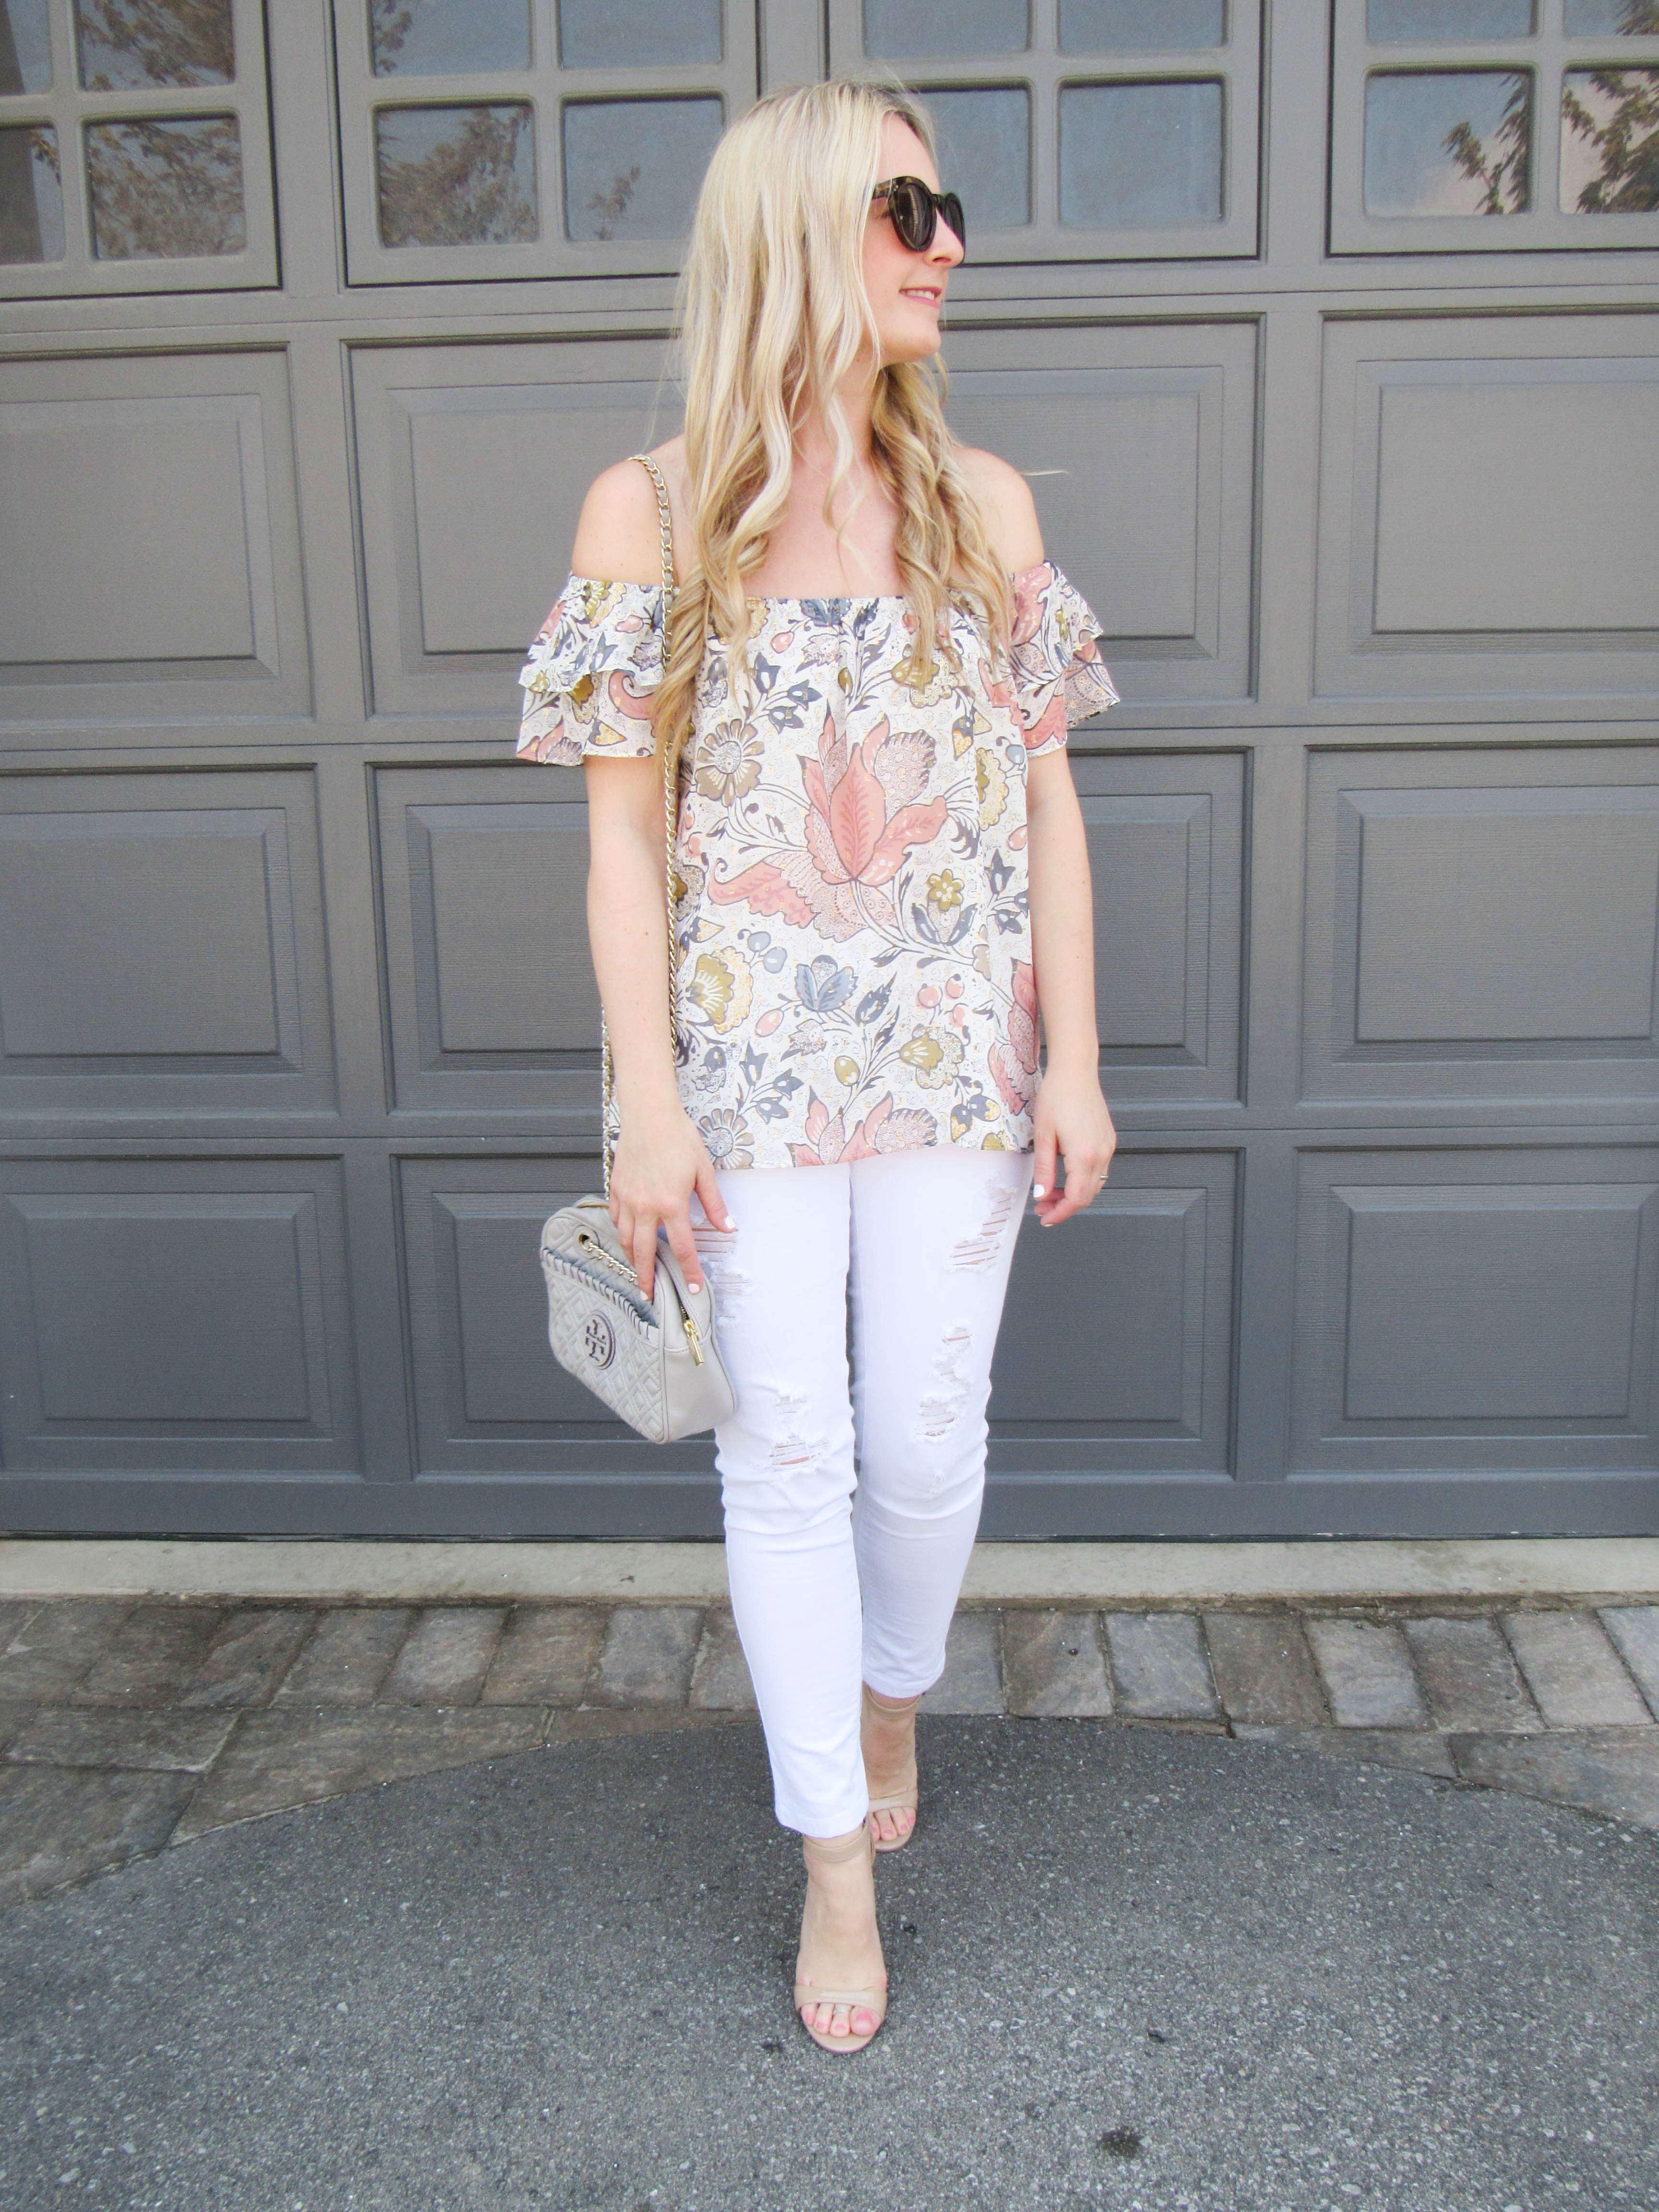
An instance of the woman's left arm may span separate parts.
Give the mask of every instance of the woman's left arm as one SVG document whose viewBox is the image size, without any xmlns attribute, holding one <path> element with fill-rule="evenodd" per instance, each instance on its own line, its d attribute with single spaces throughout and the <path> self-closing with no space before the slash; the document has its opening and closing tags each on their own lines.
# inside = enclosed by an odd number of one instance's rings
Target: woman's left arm
<svg viewBox="0 0 1659 2212">
<path fill-rule="evenodd" d="M 1092 1200 L 1104 1180 L 1117 1143 L 1114 1126 L 1099 1084 L 1094 981 L 1092 895 L 1084 823 L 1066 750 L 1058 747 L 1029 761 L 1026 787 L 1030 913 L 1036 986 L 1047 1044 L 1047 1063 L 1035 1103 L 1035 1198 L 1042 1225 L 1054 1226 Z M 1065 1158 L 1066 1182 L 1063 1191 L 1055 1188 L 1057 1154 Z"/>
<path fill-rule="evenodd" d="M 1063 745 L 1028 759 L 1026 792 L 1030 913 L 1035 980 L 1047 1043 L 1047 1066 L 1035 1101 L 1035 1198 L 1042 1225 L 1053 1226 L 1090 1202 L 1099 1191 L 1115 1147 L 1115 1133 L 1098 1080 L 1098 1048 L 1094 1007 L 1092 898 L 1084 823 Z M 1040 527 L 1028 482 L 1001 459 L 981 449 L 957 448 L 957 460 L 979 507 L 994 550 L 1011 574 L 1031 568 L 1045 558 Z M 1066 1179 L 1063 1191 L 1056 1188 L 1057 1155 L 1065 1158 Z"/>
</svg>

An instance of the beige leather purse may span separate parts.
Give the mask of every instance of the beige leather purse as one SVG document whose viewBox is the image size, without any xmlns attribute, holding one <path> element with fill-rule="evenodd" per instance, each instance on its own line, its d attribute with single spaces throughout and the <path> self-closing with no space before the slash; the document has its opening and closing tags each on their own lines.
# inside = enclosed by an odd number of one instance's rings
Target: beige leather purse
<svg viewBox="0 0 1659 2212">
<path fill-rule="evenodd" d="M 665 1240 L 659 1237 L 652 1298 L 647 1300 L 609 1214 L 614 1136 L 611 1042 L 602 1013 L 601 1060 L 603 1194 L 587 1195 L 550 1215 L 541 1231 L 540 1261 L 549 1297 L 549 1344 L 561 1364 L 647 1440 L 661 1444 L 708 1430 L 734 1411 L 735 1396 L 719 1352 L 712 1289 L 693 1291 Z M 664 758 L 664 796 L 670 1009 L 672 1015 L 676 982 L 673 859 L 677 805 L 674 783 Z M 653 481 L 659 505 L 663 578 L 665 654 L 674 593 L 671 516 L 665 483 L 650 456 L 635 454 Z"/>
</svg>

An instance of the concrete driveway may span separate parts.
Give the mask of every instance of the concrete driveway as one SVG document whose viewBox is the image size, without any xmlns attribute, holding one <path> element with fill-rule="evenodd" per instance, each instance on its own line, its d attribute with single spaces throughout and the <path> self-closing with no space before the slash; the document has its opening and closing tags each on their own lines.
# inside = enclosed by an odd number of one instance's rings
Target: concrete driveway
<svg viewBox="0 0 1659 2212">
<path fill-rule="evenodd" d="M 808 2042 L 788 2007 L 800 1883 L 799 1853 L 772 1822 L 763 1750 L 753 1723 L 558 1746 L 378 1787 L 208 1834 L 0 1917 L 0 2199 L 20 2212 L 82 2203 L 161 2212 L 512 2212 L 526 2206 L 625 2212 L 804 2212 L 820 2207 L 1113 2206 L 1128 2212 L 1550 2212 L 1659 2204 L 1659 1835 L 1533 1800 L 1259 1741 L 1089 1720 L 929 1716 L 921 1723 L 925 1793 L 917 1841 L 877 1869 L 893 1993 L 888 2027 L 866 2054 L 831 2060 Z"/>
</svg>

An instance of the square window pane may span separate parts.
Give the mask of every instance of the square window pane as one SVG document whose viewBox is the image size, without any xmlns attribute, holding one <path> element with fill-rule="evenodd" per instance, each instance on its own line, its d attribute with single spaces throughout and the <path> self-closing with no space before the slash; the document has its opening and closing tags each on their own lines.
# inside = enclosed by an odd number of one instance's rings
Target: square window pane
<svg viewBox="0 0 1659 2212">
<path fill-rule="evenodd" d="M 1530 36 L 1534 28 L 1534 0 L 1367 0 L 1367 36 L 1372 44 L 1414 42 L 1433 44 Z"/>
<path fill-rule="evenodd" d="M 563 114 L 566 231 L 576 241 L 681 237 L 687 232 L 702 176 L 724 125 L 723 106 L 719 99 L 657 99 L 567 103 Z"/>
<path fill-rule="evenodd" d="M 61 261 L 64 252 L 64 232 L 57 132 L 47 124 L 0 127 L 0 264 Z"/>
<path fill-rule="evenodd" d="M 1196 80 L 1064 86 L 1060 94 L 1060 212 L 1062 223 L 1079 227 L 1124 228 L 1220 221 L 1223 210 L 1223 88 L 1218 81 Z"/>
<path fill-rule="evenodd" d="M 531 60 L 530 0 L 369 0 L 368 12 L 374 74 L 425 76 L 526 69 Z"/>
<path fill-rule="evenodd" d="M 1028 0 L 864 0 L 864 46 L 866 56 L 883 58 L 940 58 L 1024 51 L 1029 44 Z"/>
<path fill-rule="evenodd" d="M 1567 71 L 1563 83 L 1560 207 L 1566 212 L 1650 212 L 1659 208 L 1659 69 Z"/>
<path fill-rule="evenodd" d="M 1659 35 L 1659 0 L 1565 0 L 1565 30 L 1569 35 L 1584 36 Z"/>
<path fill-rule="evenodd" d="M 920 95 L 933 119 L 937 140 L 939 172 L 942 188 L 957 190 L 962 200 L 969 241 L 986 229 L 1024 226 L 1030 222 L 1030 132 L 1029 94 L 1022 88 L 922 88 Z"/>
<path fill-rule="evenodd" d="M 94 256 L 102 259 L 201 257 L 242 252 L 246 245 L 239 124 L 234 114 L 191 118 L 141 118 L 89 125 L 85 135 Z"/>
<path fill-rule="evenodd" d="M 53 81 L 47 0 L 0 0 L 0 96 L 48 89 Z"/>
<path fill-rule="evenodd" d="M 532 128 L 533 110 L 528 103 L 381 108 L 375 114 L 377 191 L 380 240 L 388 247 L 530 242 L 539 237 Z"/>
<path fill-rule="evenodd" d="M 1060 0 L 1060 41 L 1062 51 L 1086 52 L 1170 51 L 1221 46 L 1226 38 L 1225 0 Z"/>
<path fill-rule="evenodd" d="M 560 60 L 568 68 L 638 67 L 656 69 L 672 65 L 719 63 L 723 52 L 720 0 L 558 0 Z"/>
<path fill-rule="evenodd" d="M 1528 207 L 1531 146 L 1531 77 L 1528 72 L 1373 73 L 1366 84 L 1364 203 L 1367 214 L 1385 216 L 1459 216 L 1517 212 Z"/>
<path fill-rule="evenodd" d="M 233 81 L 235 70 L 231 0 L 76 0 L 75 9 L 81 82 L 85 88 L 98 90 L 220 84 Z"/>
</svg>

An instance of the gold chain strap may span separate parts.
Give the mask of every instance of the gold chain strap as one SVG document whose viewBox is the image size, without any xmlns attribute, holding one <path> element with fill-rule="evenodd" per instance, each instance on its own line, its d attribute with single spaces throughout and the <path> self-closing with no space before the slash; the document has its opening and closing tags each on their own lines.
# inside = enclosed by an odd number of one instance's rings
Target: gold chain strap
<svg viewBox="0 0 1659 2212">
<path fill-rule="evenodd" d="M 676 924 L 673 886 L 677 798 L 667 746 L 659 746 L 662 762 L 665 833 L 665 872 L 671 1056 L 678 1048 Z M 667 665 L 670 621 L 676 594 L 673 571 L 671 508 L 666 484 L 654 459 L 642 453 L 630 456 L 644 467 L 653 481 L 658 501 L 663 597 L 662 651 L 664 674 Z M 609 1201 L 614 1149 L 612 1135 L 612 1059 L 607 1022 L 601 1008 L 602 1167 L 604 1195 Z"/>
</svg>

